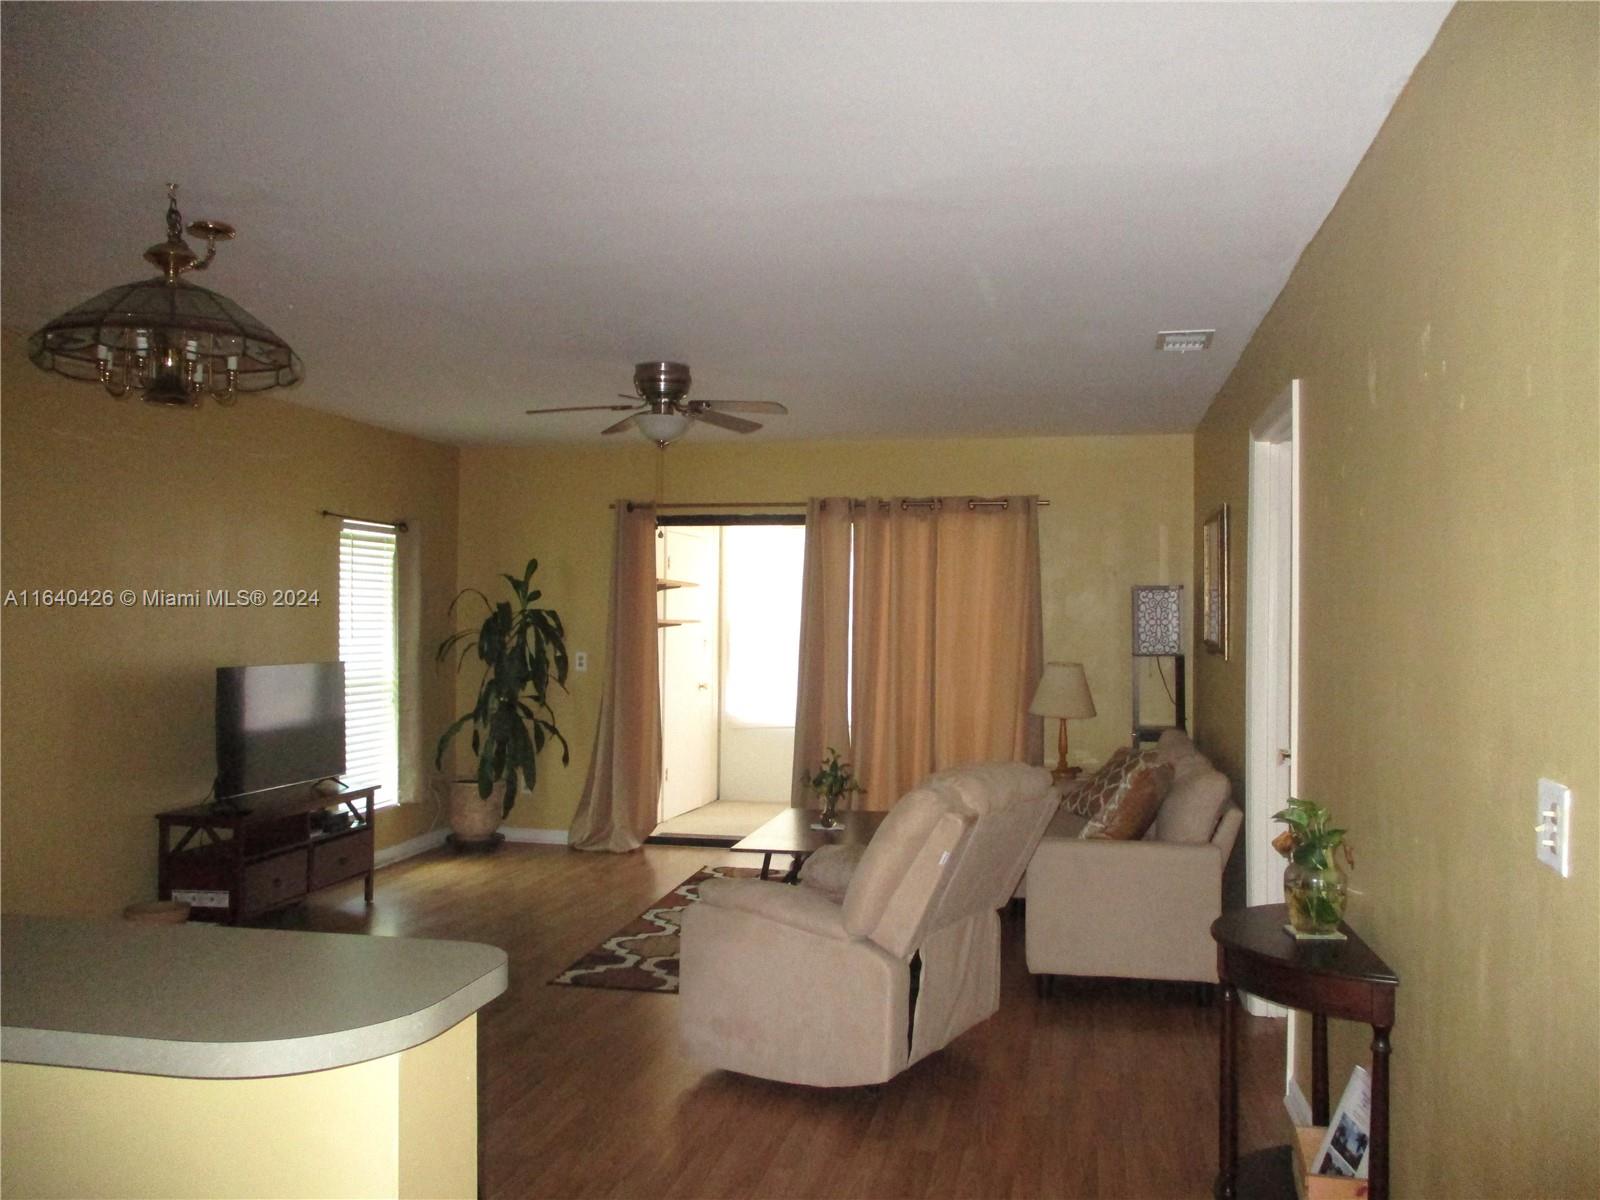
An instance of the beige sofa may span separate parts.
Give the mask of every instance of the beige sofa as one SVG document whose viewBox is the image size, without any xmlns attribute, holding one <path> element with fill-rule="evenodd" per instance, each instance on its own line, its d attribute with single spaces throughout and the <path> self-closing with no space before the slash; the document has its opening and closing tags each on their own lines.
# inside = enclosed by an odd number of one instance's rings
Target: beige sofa
<svg viewBox="0 0 1600 1200">
<path fill-rule="evenodd" d="M 679 1017 L 682 1044 L 691 1057 L 708 1066 L 799 1084 L 843 1086 L 882 1083 L 996 1011 L 999 1002 L 1000 930 L 997 909 L 1008 901 L 1060 797 L 1046 770 L 1013 762 L 968 767 L 933 775 L 897 803 L 860 857 L 815 855 L 799 887 L 758 880 L 708 881 L 682 920 Z M 829 859 L 838 874 L 829 888 Z"/>
<path fill-rule="evenodd" d="M 1026 871 L 1025 955 L 1030 973 L 1042 976 L 1063 975 L 1216 982 L 1216 951 L 1208 930 L 1221 911 L 1221 877 L 1236 840 L 1243 814 L 1230 801 L 1230 784 L 1179 730 L 1168 730 L 1157 743 L 1159 756 L 1174 767 L 1174 781 L 1144 841 L 1079 840 L 1085 819 L 1063 808 L 1052 820 Z"/>
</svg>

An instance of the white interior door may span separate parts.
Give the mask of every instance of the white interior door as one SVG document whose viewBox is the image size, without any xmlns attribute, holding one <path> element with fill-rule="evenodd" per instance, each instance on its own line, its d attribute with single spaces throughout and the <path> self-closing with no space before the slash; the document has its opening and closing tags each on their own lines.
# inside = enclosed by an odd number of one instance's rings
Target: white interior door
<svg viewBox="0 0 1600 1200">
<path fill-rule="evenodd" d="M 1271 815 L 1284 807 L 1297 788 L 1297 719 L 1299 489 L 1297 434 L 1300 389 L 1296 379 L 1253 427 L 1250 454 L 1248 568 L 1245 840 L 1246 900 L 1251 906 L 1283 902 L 1283 860 L 1270 846 L 1281 826 L 1275 825 Z M 1284 1010 L 1249 996 L 1249 1010 L 1264 1015 L 1283 1015 Z"/>
<path fill-rule="evenodd" d="M 659 631 L 662 703 L 663 771 L 659 817 L 663 821 L 716 800 L 718 780 L 719 643 L 718 626 L 720 573 L 717 529 L 697 527 L 663 527 L 658 538 L 658 578 L 688 585 L 659 590 L 658 611 L 665 624 Z"/>
</svg>

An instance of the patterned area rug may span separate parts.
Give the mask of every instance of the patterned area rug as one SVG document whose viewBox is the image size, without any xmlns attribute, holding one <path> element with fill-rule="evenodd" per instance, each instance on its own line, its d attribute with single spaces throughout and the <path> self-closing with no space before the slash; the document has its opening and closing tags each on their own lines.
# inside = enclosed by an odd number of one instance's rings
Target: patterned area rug
<svg viewBox="0 0 1600 1200">
<path fill-rule="evenodd" d="M 703 867 L 615 934 L 610 936 L 555 978 L 551 984 L 669 993 L 678 992 L 680 913 L 699 899 L 698 886 L 710 878 L 758 878 L 757 868 Z"/>
</svg>

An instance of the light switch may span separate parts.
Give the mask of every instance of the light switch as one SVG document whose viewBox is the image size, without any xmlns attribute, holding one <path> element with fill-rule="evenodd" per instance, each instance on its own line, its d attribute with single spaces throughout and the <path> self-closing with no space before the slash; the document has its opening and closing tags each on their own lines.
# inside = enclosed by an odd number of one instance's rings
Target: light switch
<svg viewBox="0 0 1600 1200">
<path fill-rule="evenodd" d="M 575 652 L 573 659 L 573 666 L 576 672 L 582 673 L 587 671 L 588 656 L 586 651 L 580 650 Z"/>
<path fill-rule="evenodd" d="M 1538 791 L 1536 837 L 1536 853 L 1538 861 L 1550 867 L 1565 878 L 1570 876 L 1570 830 L 1572 797 L 1570 789 L 1555 781 L 1542 778 L 1538 781 Z"/>
</svg>

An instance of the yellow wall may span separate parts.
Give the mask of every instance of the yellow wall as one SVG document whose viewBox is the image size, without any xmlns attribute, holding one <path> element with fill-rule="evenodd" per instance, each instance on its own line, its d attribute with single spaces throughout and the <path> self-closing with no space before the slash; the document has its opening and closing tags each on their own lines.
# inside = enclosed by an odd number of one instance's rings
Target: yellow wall
<svg viewBox="0 0 1600 1200">
<path fill-rule="evenodd" d="M 1196 434 L 1196 518 L 1225 500 L 1234 507 L 1233 618 L 1245 618 L 1248 427 L 1293 377 L 1303 378 L 1301 793 L 1330 805 L 1358 851 L 1350 920 L 1402 976 L 1395 1044 L 1394 1166 L 1397 1195 L 1588 1197 L 1600 1192 L 1600 808 L 1600 550 L 1600 375 L 1597 371 L 1598 7 L 1474 4 L 1457 7 Z M 1227 663 L 1201 656 L 1196 703 L 1201 741 L 1238 777 L 1244 749 L 1244 653 Z M 1534 860 L 1534 800 L 1541 775 L 1570 784 L 1575 796 L 1574 876 L 1565 882 Z M 1334 1090 L 1367 1049 L 1361 1030 L 1343 1028 L 1335 1041 Z"/>
<path fill-rule="evenodd" d="M 204 798 L 214 772 L 213 681 L 217 665 L 337 658 L 337 523 L 317 515 L 322 508 L 381 518 L 403 515 L 416 521 L 423 548 L 423 641 L 438 641 L 455 576 L 457 451 L 265 397 L 243 398 L 236 408 L 173 412 L 112 400 L 97 388 L 41 372 L 27 361 L 24 340 L 8 332 L 1 343 L 0 480 L 3 492 L 0 588 L 79 589 L 307 588 L 320 591 L 320 606 L 300 609 L 6 608 L 0 614 L 3 651 L 0 750 L 3 784 L 3 907 L 12 912 L 105 914 L 155 894 L 155 811 Z M 416 835 L 434 820 L 431 804 L 382 813 L 377 830 L 379 847 Z M 424 677 L 424 728 L 440 729 L 452 701 L 449 680 L 431 672 Z"/>
<path fill-rule="evenodd" d="M 832 442 L 697 443 L 692 437 L 665 452 L 663 501 L 786 501 L 813 495 L 892 495 L 1037 493 L 1053 502 L 1040 516 L 1045 657 L 1084 661 L 1099 715 L 1072 725 L 1073 758 L 1100 759 L 1130 738 L 1130 591 L 1132 584 L 1184 582 L 1192 574 L 1192 440 L 1189 436 Z M 565 828 L 575 811 L 593 744 L 604 658 L 611 533 L 610 499 L 654 496 L 658 451 L 642 443 L 616 448 L 478 448 L 461 453 L 461 585 L 504 589 L 495 576 L 538 555 L 546 602 L 562 612 L 570 649 L 590 652 L 590 672 L 570 679 L 570 695 L 556 699 L 557 721 L 573 746 L 573 765 L 563 770 L 554 756 L 541 759 L 541 785 L 533 801 L 520 800 L 508 823 L 536 828 Z M 1053 756 L 1054 724 L 1046 732 Z"/>
</svg>

